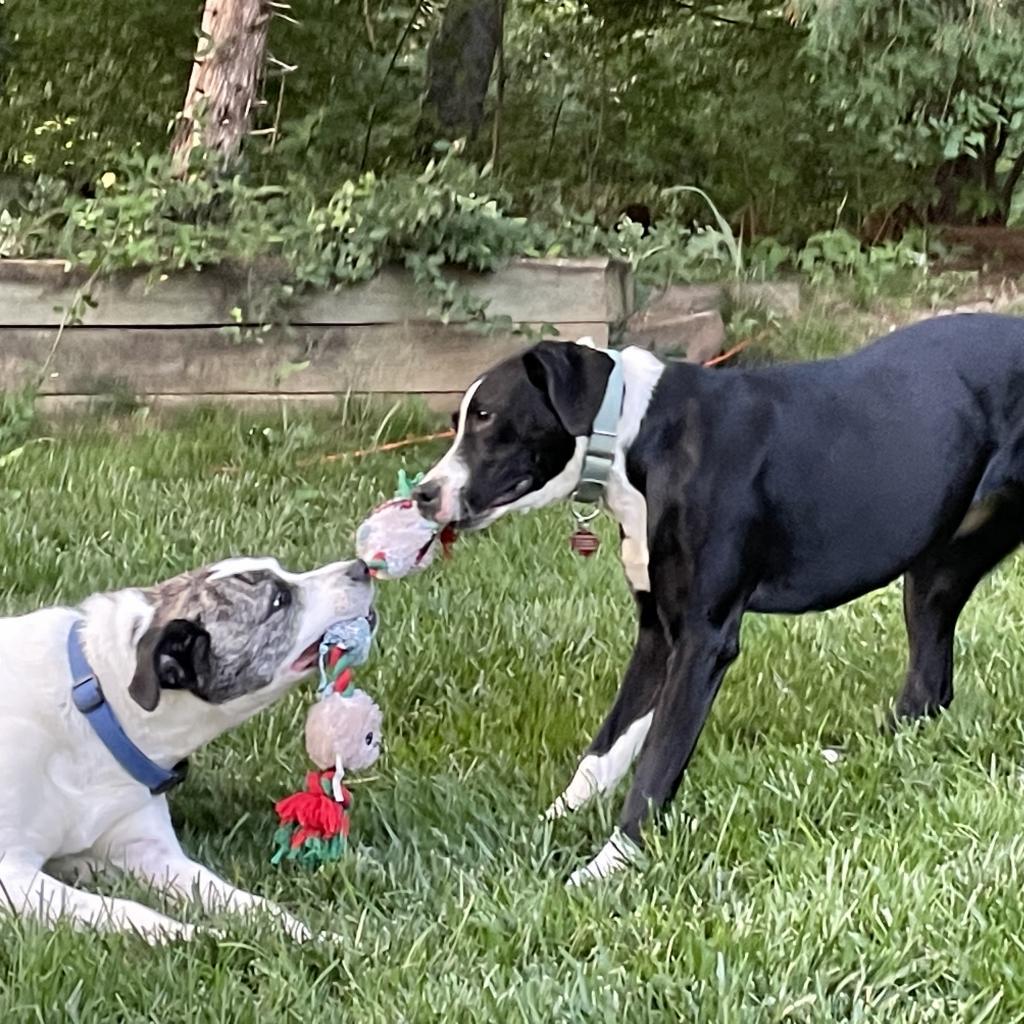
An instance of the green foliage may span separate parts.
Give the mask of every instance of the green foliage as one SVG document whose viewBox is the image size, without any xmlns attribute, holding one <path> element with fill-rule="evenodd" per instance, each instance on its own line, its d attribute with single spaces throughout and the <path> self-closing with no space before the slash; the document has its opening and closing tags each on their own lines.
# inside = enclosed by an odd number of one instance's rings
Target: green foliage
<svg viewBox="0 0 1024 1024">
<path fill-rule="evenodd" d="M 845 280 L 851 284 L 856 298 L 863 305 L 867 305 L 888 288 L 897 290 L 927 281 L 930 251 L 927 239 L 910 233 L 898 242 L 888 242 L 866 249 L 859 240 L 844 230 L 836 229 L 812 235 L 794 258 L 795 267 L 813 284 L 832 286 Z"/>
<path fill-rule="evenodd" d="M 13 392 L 0 392 L 0 469 L 6 464 L 5 460 L 9 461 L 29 437 L 36 420 L 35 393 L 32 389 Z"/>
<path fill-rule="evenodd" d="M 1024 105 L 1017 5 L 1005 3 L 890 5 L 883 2 L 651 0 L 625 5 L 599 0 L 524 0 L 508 5 L 503 62 L 506 83 L 500 121 L 469 144 L 437 142 L 431 165 L 421 164 L 420 112 L 427 50 L 444 8 L 429 1 L 310 0 L 270 27 L 270 60 L 254 136 L 234 177 L 175 180 L 166 167 L 167 129 L 181 103 L 194 43 L 195 11 L 103 0 L 83 26 L 79 4 L 12 0 L 4 7 L 10 43 L 0 129 L 0 255 L 63 257 L 101 273 L 141 265 L 158 273 L 225 262 L 251 268 L 249 297 L 236 313 L 240 325 L 280 322 L 299 291 L 367 280 L 387 261 L 409 267 L 442 317 L 458 316 L 494 327 L 442 267 L 496 268 L 514 256 L 608 255 L 627 261 L 645 283 L 796 272 L 852 282 L 862 301 L 899 280 L 920 281 L 929 249 L 917 236 L 865 250 L 861 243 L 942 208 L 951 216 L 1004 217 L 1012 210 Z M 643 202 L 651 208 L 653 227 L 622 221 L 622 209 Z M 488 117 L 500 117 L 492 95 Z"/>
<path fill-rule="evenodd" d="M 323 288 L 369 280 L 385 264 L 405 265 L 433 299 L 443 318 L 458 313 L 482 321 L 485 312 L 443 269 L 455 266 L 481 271 L 496 269 L 514 256 L 579 255 L 610 245 L 612 236 L 596 227 L 592 219 L 565 220 L 556 228 L 508 213 L 509 198 L 486 176 L 458 159 L 456 147 L 447 150 L 419 174 L 397 172 L 384 179 L 370 172 L 345 182 L 323 201 L 299 177 L 281 186 L 255 185 L 241 177 L 176 180 L 163 157 L 134 158 L 98 177 L 94 195 L 83 197 L 58 178 L 39 177 L 17 220 L 10 222 L 5 242 L 9 253 L 29 257 L 55 256 L 101 273 L 143 266 L 161 272 L 225 263 L 254 268 L 250 280 L 254 308 L 238 309 L 239 322 L 269 322 L 299 290 L 312 286 Z"/>
<path fill-rule="evenodd" d="M 885 0 L 740 0 L 679 3 L 674 0 L 518 0 L 507 5 L 503 62 L 505 85 L 500 118 L 493 84 L 484 128 L 464 156 L 479 167 L 492 157 L 493 128 L 500 127 L 492 189 L 508 192 L 516 213 L 555 223 L 562 208 L 592 210 L 608 230 L 628 203 L 648 202 L 657 221 L 707 219 L 700 197 L 666 202 L 664 190 L 686 184 L 709 194 L 738 237 L 773 235 L 792 245 L 821 230 L 841 227 L 870 237 L 921 218 L 1001 220 L 1012 215 L 1024 150 L 1024 20 L 1020 0 L 931 0 L 894 4 Z M 98 0 L 84 19 L 78 2 L 11 0 L 4 7 L 8 44 L 0 127 L 0 208 L 17 217 L 28 177 L 61 178 L 72 193 L 90 194 L 102 173 L 164 152 L 168 128 L 183 101 L 198 15 L 190 5 Z M 428 45 L 438 28 L 444 5 L 430 0 L 307 0 L 270 26 L 271 55 L 256 124 L 239 171 L 250 186 L 299 187 L 325 204 L 345 180 L 420 173 L 421 111 Z"/>
<path fill-rule="evenodd" d="M 514 199 L 491 173 L 475 169 L 460 156 L 458 147 L 442 147 L 438 158 L 418 174 L 396 172 L 382 178 L 371 172 L 345 182 L 323 201 L 298 177 L 281 186 L 254 185 L 243 177 L 179 180 L 170 175 L 165 157 L 135 158 L 99 176 L 89 197 L 70 190 L 62 179 L 38 177 L 18 217 L 8 221 L 4 243 L 8 254 L 32 257 L 54 256 L 93 269 L 68 320 L 75 323 L 88 303 L 91 283 L 99 274 L 147 266 L 155 274 L 224 263 L 245 268 L 246 298 L 234 312 L 240 336 L 258 335 L 287 320 L 289 305 L 307 288 L 325 289 L 369 280 L 387 263 L 409 268 L 442 319 L 458 316 L 487 331 L 514 325 L 492 316 L 449 271 L 454 266 L 480 271 L 497 270 L 515 256 L 568 257 L 602 254 L 628 263 L 641 284 L 747 277 L 761 279 L 798 272 L 817 284 L 850 282 L 864 302 L 891 283 L 916 288 L 928 278 L 929 246 L 925 238 L 911 234 L 901 241 L 868 248 L 841 228 L 812 235 L 802 248 L 765 238 L 745 247 L 708 195 L 685 185 L 665 190 L 657 197 L 670 215 L 647 231 L 626 219 L 608 231 L 590 214 L 576 214 L 553 203 L 551 220 L 514 214 Z M 683 211 L 695 190 L 715 221 L 714 227 L 683 227 Z"/>
<path fill-rule="evenodd" d="M 64 176 L 77 187 L 107 165 L 133 152 L 150 153 L 166 147 L 168 126 L 182 104 L 199 21 L 196 4 L 139 2 L 132 0 L 90 0 L 87 10 L 75 0 L 6 0 L 2 10 L 4 47 L 0 73 L 0 151 L 6 168 Z"/>
<path fill-rule="evenodd" d="M 894 4 L 885 0 L 859 0 L 855 3 L 835 3 L 831 0 L 803 0 L 797 4 L 810 29 L 805 54 L 817 73 L 820 108 L 830 110 L 834 131 L 864 145 L 858 169 L 878 197 L 890 208 L 902 203 L 943 220 L 1006 221 L 1021 171 L 1016 159 L 1024 150 L 1024 5 L 1018 0 L 927 0 Z"/>
</svg>

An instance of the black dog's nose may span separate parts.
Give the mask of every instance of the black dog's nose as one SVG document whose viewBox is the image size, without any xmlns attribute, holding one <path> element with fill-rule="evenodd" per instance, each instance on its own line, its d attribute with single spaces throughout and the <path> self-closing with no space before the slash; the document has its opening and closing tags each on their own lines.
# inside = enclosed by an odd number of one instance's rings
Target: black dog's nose
<svg viewBox="0 0 1024 1024">
<path fill-rule="evenodd" d="M 345 571 L 346 577 L 354 582 L 367 582 L 371 579 L 369 566 L 361 559 L 355 559 Z"/>
<path fill-rule="evenodd" d="M 441 485 L 435 481 L 425 481 L 413 489 L 412 496 L 416 503 L 420 512 L 425 518 L 433 519 L 440 509 Z"/>
</svg>

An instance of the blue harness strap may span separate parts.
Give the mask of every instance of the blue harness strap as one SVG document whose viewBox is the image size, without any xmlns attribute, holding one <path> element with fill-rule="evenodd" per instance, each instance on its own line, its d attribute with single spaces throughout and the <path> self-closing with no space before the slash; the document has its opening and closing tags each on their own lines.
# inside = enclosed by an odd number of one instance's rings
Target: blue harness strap
<svg viewBox="0 0 1024 1024">
<path fill-rule="evenodd" d="M 72 699 L 77 710 L 83 714 L 98 737 L 113 757 L 132 778 L 146 787 L 155 795 L 162 794 L 184 781 L 189 763 L 183 761 L 170 770 L 165 769 L 148 758 L 127 736 L 105 698 L 101 687 L 85 655 L 81 639 L 82 620 L 76 620 L 69 633 L 67 643 L 67 653 L 72 679 Z"/>
</svg>

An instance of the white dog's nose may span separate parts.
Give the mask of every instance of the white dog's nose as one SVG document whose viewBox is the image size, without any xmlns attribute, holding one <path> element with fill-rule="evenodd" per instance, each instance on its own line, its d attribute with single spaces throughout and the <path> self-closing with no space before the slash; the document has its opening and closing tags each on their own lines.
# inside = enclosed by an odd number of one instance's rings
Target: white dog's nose
<svg viewBox="0 0 1024 1024">
<path fill-rule="evenodd" d="M 345 571 L 345 576 L 354 582 L 368 582 L 371 578 L 369 566 L 361 559 L 355 559 Z"/>
</svg>

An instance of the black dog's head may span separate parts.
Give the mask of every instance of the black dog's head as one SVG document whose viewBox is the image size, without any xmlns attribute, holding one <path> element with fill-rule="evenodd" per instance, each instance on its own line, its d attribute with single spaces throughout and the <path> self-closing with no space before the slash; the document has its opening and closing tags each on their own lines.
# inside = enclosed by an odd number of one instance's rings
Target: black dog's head
<svg viewBox="0 0 1024 1024">
<path fill-rule="evenodd" d="M 599 410 L 613 365 L 609 356 L 584 344 L 542 342 L 521 354 L 501 363 L 475 381 L 465 393 L 455 420 L 456 436 L 447 454 L 431 469 L 414 493 L 422 514 L 440 523 L 454 523 L 463 529 L 483 528 L 507 512 L 538 508 L 571 495 L 579 482 L 587 439 Z"/>
</svg>

